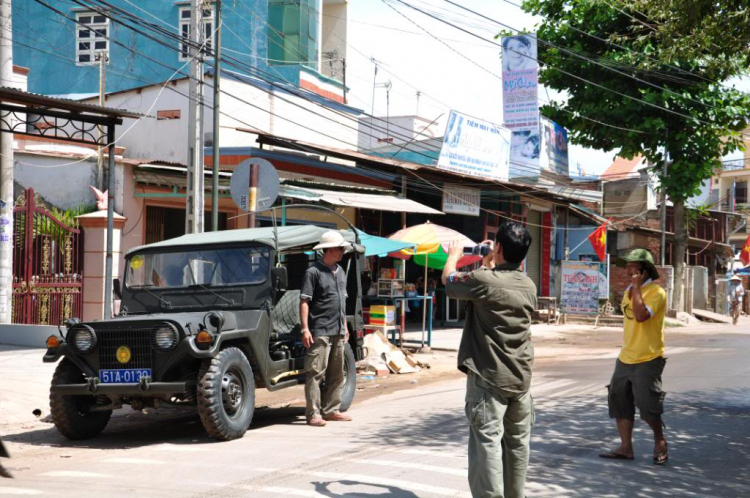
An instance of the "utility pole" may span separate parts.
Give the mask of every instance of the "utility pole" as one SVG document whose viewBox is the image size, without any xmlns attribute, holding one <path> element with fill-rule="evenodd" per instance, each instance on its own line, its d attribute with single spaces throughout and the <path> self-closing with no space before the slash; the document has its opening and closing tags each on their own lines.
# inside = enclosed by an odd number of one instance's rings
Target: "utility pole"
<svg viewBox="0 0 750 498">
<path fill-rule="evenodd" d="M 220 158 L 220 70 L 221 51 L 222 13 L 222 0 L 216 0 L 215 9 L 216 7 L 215 18 L 216 28 L 215 43 L 213 44 L 214 52 L 213 122 L 213 144 L 212 187 L 212 231 L 219 231 L 219 180 Z"/>
<path fill-rule="evenodd" d="M 204 0 L 191 0 L 190 47 L 189 52 L 191 56 L 190 67 L 189 96 L 188 164 L 187 179 L 186 212 L 186 233 L 202 233 L 204 229 L 204 175 L 203 152 L 203 106 L 204 84 L 203 57 L 203 47 L 205 39 L 203 29 L 203 18 Z"/>
<path fill-rule="evenodd" d="M 342 68 L 343 98 L 344 102 L 342 103 L 346 104 L 347 102 L 347 96 L 346 75 L 346 68 L 347 70 L 346 62 L 346 58 L 342 59 Z"/>
<path fill-rule="evenodd" d="M 373 62 L 374 66 L 374 73 L 373 84 L 372 97 L 370 125 L 370 132 L 369 149 L 373 149 L 374 130 L 375 110 L 374 106 L 375 98 L 375 93 L 379 62 L 373 57 L 371 57 L 371 61 Z"/>
<path fill-rule="evenodd" d="M 666 266 L 666 240 L 667 218 L 667 199 L 666 190 L 664 187 L 664 183 L 662 180 L 661 185 L 661 227 L 662 231 L 661 238 L 661 247 L 660 256 L 661 266 Z M 662 172 L 662 177 L 663 179 L 667 178 L 668 168 L 668 151 L 665 143 L 665 150 L 663 167 Z"/>
<path fill-rule="evenodd" d="M 14 163 L 13 152 L 13 134 L 8 132 L 1 132 L 0 137 L 0 189 L 0 323 L 11 323 L 13 270 L 13 207 L 14 203 L 13 186 L 14 181 L 13 168 Z M 0 38 L 0 84 L 4 86 L 13 86 L 12 33 L 11 8 L 11 0 L 0 0 L 0 24 L 2 31 Z M 34 202 L 31 198 L 26 202 Z M 9 115 L 8 124 L 11 125 Z"/>
<path fill-rule="evenodd" d="M 416 92 L 416 115 L 419 116 L 419 107 L 420 99 L 422 92 L 418 90 Z"/>
<path fill-rule="evenodd" d="M 101 192 L 105 192 L 104 179 L 104 151 L 103 142 L 105 137 L 103 128 L 100 124 L 98 127 L 98 141 L 100 145 L 98 147 L 97 174 L 97 187 Z M 108 56 L 104 53 L 99 53 L 95 55 L 99 63 L 99 105 L 104 107 L 106 96 L 106 63 L 108 63 Z"/>
</svg>

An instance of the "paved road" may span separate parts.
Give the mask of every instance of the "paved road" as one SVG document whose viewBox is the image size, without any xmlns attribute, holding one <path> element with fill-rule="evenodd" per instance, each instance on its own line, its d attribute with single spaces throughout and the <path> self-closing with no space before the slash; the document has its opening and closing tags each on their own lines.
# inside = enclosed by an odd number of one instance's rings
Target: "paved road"
<svg viewBox="0 0 750 498">
<path fill-rule="evenodd" d="M 15 458 L 10 462 L 17 479 L 0 481 L 0 496 L 113 497 L 123 496 L 164 497 L 294 497 L 409 497 L 470 496 L 466 479 L 466 427 L 463 411 L 463 382 L 451 380 L 370 399 L 353 407 L 354 422 L 333 424 L 321 429 L 304 426 L 299 408 L 258 411 L 251 431 L 241 440 L 218 444 L 207 438 L 195 416 L 136 414 L 117 420 L 100 438 L 82 443 L 68 443 L 52 428 L 20 429 L 8 435 Z M 637 496 L 750 497 L 750 361 L 750 334 L 671 335 L 665 381 L 670 462 L 664 469 L 650 464 L 651 442 L 643 424 L 637 424 L 635 462 L 614 462 L 598 459 L 598 451 L 615 446 L 617 432 L 606 416 L 605 386 L 612 369 L 615 350 L 597 345 L 587 355 L 580 345 L 574 350 L 561 347 L 556 361 L 546 355 L 535 376 L 533 388 L 537 412 L 527 493 L 528 497 L 633 497 Z"/>
</svg>

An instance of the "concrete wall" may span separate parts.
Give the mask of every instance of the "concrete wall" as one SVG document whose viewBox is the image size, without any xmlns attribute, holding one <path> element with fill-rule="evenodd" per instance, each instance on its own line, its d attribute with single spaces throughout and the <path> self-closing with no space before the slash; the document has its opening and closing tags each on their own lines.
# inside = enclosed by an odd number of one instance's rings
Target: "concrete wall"
<svg viewBox="0 0 750 498">
<path fill-rule="evenodd" d="M 347 53 L 348 13 L 348 4 L 344 2 L 337 4 L 328 4 L 324 1 L 322 11 L 321 52 L 323 55 L 320 59 L 327 59 L 326 52 L 337 52 L 336 59 L 347 59 Z M 333 73 L 332 73 L 330 64 L 322 61 L 320 69 L 325 76 L 332 77 L 342 80 L 341 72 L 342 68 L 341 61 L 333 61 Z"/>
<path fill-rule="evenodd" d="M 34 325 L 4 324 L 0 324 L 0 344 L 10 345 L 24 347 L 46 349 L 46 339 L 51 335 L 58 335 L 58 328 L 54 326 Z M 40 352 L 39 362 L 42 361 Z"/>
</svg>

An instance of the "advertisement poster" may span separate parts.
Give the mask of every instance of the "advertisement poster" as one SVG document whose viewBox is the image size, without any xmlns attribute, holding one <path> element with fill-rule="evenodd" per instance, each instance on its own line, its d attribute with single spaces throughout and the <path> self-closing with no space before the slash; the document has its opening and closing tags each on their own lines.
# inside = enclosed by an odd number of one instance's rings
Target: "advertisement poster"
<svg viewBox="0 0 750 498">
<path fill-rule="evenodd" d="M 594 315 L 598 314 L 599 286 L 600 267 L 598 262 L 574 261 L 562 261 L 561 280 L 561 308 L 565 314 L 579 314 Z"/>
<path fill-rule="evenodd" d="M 536 130 L 538 135 L 539 125 L 538 92 L 537 38 L 535 34 L 529 34 L 502 38 L 503 120 L 506 127 L 514 131 Z"/>
<path fill-rule="evenodd" d="M 508 180 L 509 168 L 510 131 L 498 125 L 451 111 L 446 129 L 443 143 L 437 165 L 441 169 L 457 173 L 499 180 Z"/>
<path fill-rule="evenodd" d="M 540 174 L 540 139 L 539 128 L 533 130 L 513 131 L 511 138 L 510 156 L 509 179 L 528 179 L 535 182 Z"/>
<path fill-rule="evenodd" d="M 564 176 L 569 176 L 568 144 L 567 135 L 567 131 L 562 127 L 548 118 L 540 117 L 541 139 L 541 156 L 540 154 L 541 167 Z"/>
</svg>

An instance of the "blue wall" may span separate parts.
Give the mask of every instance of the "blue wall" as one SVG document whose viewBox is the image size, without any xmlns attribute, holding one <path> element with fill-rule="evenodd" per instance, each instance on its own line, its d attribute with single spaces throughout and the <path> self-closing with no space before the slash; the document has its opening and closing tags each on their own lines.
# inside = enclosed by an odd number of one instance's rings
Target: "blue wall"
<svg viewBox="0 0 750 498">
<path fill-rule="evenodd" d="M 595 250 L 591 244 L 587 239 L 589 235 L 595 231 L 598 227 L 594 226 L 576 226 L 569 230 L 568 241 L 570 252 L 569 260 L 579 260 L 579 255 L 594 255 L 594 261 L 598 261 Z M 560 260 L 564 260 L 564 238 L 565 226 L 558 224 L 557 228 L 555 259 Z M 581 244 L 575 251 L 572 250 Z M 585 240 L 582 244 L 580 243 Z"/>
<path fill-rule="evenodd" d="M 44 94 L 69 94 L 98 93 L 98 66 L 77 66 L 75 61 L 76 51 L 76 23 L 31 0 L 19 0 L 12 3 L 14 51 L 14 64 L 29 68 L 29 91 Z M 165 81 L 186 62 L 179 60 L 178 42 L 160 37 L 170 46 L 165 46 L 110 20 L 110 37 L 114 40 L 109 47 L 110 62 L 108 66 L 107 92 L 117 91 Z M 269 69 L 266 63 L 268 55 L 268 0 L 234 0 L 223 2 L 223 17 L 226 28 L 222 36 L 223 57 L 237 59 L 260 70 L 260 78 L 274 77 L 298 85 L 299 78 L 297 66 L 281 68 L 282 79 L 275 67 Z M 179 8 L 188 4 L 176 4 L 174 0 L 130 0 L 167 24 L 161 24 L 155 19 L 120 0 L 109 0 L 113 5 L 177 33 Z M 51 5 L 73 19 L 80 10 L 68 2 L 49 0 Z M 225 65 L 225 69 L 247 73 L 250 68 Z M 189 73 L 189 66 L 184 66 L 184 74 Z"/>
</svg>

